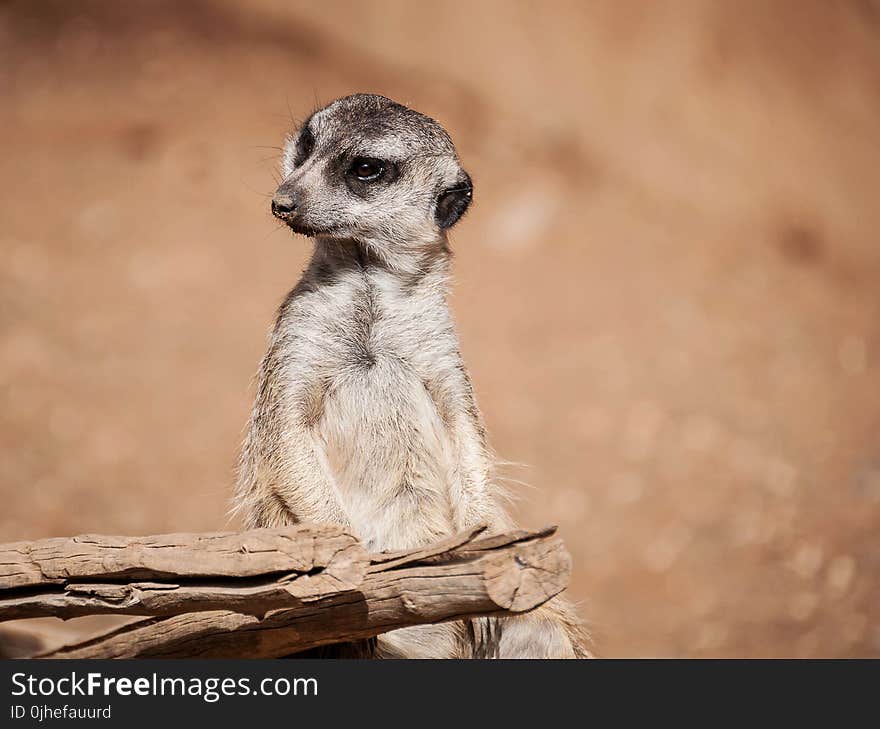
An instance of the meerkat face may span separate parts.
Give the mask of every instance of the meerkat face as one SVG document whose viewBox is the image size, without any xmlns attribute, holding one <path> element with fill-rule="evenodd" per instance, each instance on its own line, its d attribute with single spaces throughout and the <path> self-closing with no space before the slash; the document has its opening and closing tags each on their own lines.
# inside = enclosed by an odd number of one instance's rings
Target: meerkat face
<svg viewBox="0 0 880 729">
<path fill-rule="evenodd" d="M 361 241 L 388 255 L 399 249 L 433 244 L 466 212 L 472 197 L 471 177 L 461 168 L 452 141 L 444 129 L 434 120 L 381 96 L 360 94 L 342 98 L 314 113 L 286 143 L 282 163 L 283 180 L 272 201 L 272 213 L 298 233 L 319 238 Z"/>
</svg>

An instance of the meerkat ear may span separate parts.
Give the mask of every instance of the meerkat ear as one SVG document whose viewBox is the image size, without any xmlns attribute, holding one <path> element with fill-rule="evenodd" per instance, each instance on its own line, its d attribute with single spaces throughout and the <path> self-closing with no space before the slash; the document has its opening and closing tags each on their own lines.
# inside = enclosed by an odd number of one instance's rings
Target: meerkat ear
<svg viewBox="0 0 880 729">
<path fill-rule="evenodd" d="M 468 208 L 472 200 L 473 190 L 471 177 L 464 171 L 461 177 L 454 186 L 446 189 L 439 195 L 435 211 L 435 218 L 438 225 L 441 229 L 448 229 L 458 221 Z"/>
</svg>

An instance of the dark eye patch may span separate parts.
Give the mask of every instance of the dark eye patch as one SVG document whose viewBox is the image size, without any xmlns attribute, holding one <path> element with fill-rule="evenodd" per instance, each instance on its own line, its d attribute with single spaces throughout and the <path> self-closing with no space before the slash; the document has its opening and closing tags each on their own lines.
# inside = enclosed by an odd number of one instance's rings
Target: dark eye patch
<svg viewBox="0 0 880 729">
<path fill-rule="evenodd" d="M 372 191 L 386 187 L 394 182 L 400 176 L 400 168 L 396 162 L 360 155 L 353 155 L 349 153 L 341 156 L 335 166 L 335 174 L 341 173 L 343 180 L 350 191 L 356 195 L 363 198 L 369 197 Z"/>
<path fill-rule="evenodd" d="M 387 165 L 382 161 L 376 158 L 366 157 L 357 157 L 353 160 L 348 172 L 354 175 L 360 182 L 372 182 L 381 178 L 384 173 Z"/>
<path fill-rule="evenodd" d="M 308 126 L 304 127 L 297 140 L 296 145 L 295 154 L 293 162 L 295 167 L 300 166 L 311 154 L 314 149 L 315 143 L 315 139 L 313 134 Z"/>
</svg>

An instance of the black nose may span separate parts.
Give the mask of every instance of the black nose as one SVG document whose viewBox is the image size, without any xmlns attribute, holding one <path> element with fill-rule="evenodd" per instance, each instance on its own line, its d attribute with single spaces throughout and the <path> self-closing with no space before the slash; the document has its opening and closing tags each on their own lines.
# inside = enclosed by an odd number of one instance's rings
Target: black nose
<svg viewBox="0 0 880 729">
<path fill-rule="evenodd" d="M 295 213 L 297 209 L 297 198 L 291 193 L 279 193 L 274 196 L 271 205 L 272 214 L 277 217 L 282 218 L 287 217 Z"/>
</svg>

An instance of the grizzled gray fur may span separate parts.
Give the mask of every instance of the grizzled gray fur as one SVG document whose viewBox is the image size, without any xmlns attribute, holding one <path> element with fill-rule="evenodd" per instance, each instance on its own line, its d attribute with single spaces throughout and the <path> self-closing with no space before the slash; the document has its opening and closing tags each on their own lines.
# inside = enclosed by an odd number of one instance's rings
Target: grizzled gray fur
<svg viewBox="0 0 880 729">
<path fill-rule="evenodd" d="M 273 213 L 294 231 L 314 239 L 314 253 L 302 278 L 282 304 L 259 374 L 258 390 L 240 464 L 235 504 L 248 526 L 276 526 L 304 521 L 335 522 L 345 525 L 372 550 L 396 550 L 418 546 L 483 522 L 496 532 L 513 526 L 492 480 L 493 462 L 447 302 L 450 262 L 447 231 L 466 212 L 472 196 L 471 179 L 462 168 L 449 135 L 436 121 L 382 96 L 359 94 L 342 98 L 314 113 L 284 145 L 281 182 L 272 202 Z M 579 657 L 585 655 L 578 625 L 564 601 L 557 598 L 530 614 L 500 621 L 480 620 L 399 630 L 379 637 L 372 653 L 384 657 Z"/>
</svg>

